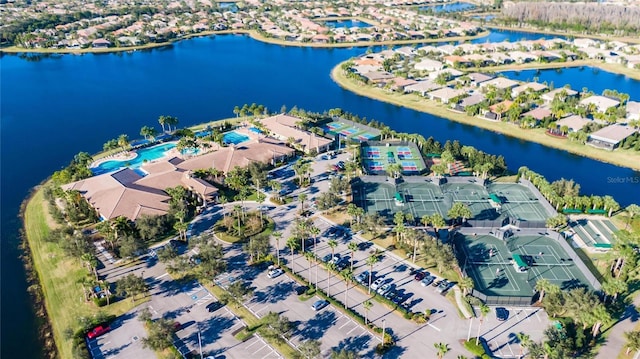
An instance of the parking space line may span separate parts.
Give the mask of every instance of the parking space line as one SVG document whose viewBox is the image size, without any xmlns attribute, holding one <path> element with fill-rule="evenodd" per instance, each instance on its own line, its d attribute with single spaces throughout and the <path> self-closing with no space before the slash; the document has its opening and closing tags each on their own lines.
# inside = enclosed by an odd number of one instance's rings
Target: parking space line
<svg viewBox="0 0 640 359">
<path fill-rule="evenodd" d="M 245 349 L 249 349 L 251 346 L 256 345 L 254 344 L 261 342 L 256 338 L 255 337 L 255 341 L 249 345 L 245 347 Z"/>
<path fill-rule="evenodd" d="M 441 330 L 441 329 L 437 327 L 430 323 L 427 323 L 427 325 L 431 327 L 440 332 Z"/>
<path fill-rule="evenodd" d="M 259 352 L 265 347 L 268 345 L 264 344 L 263 345 L 262 347 L 261 347 L 252 354 L 253 355 L 254 355 Z"/>
<path fill-rule="evenodd" d="M 358 326 L 355 322 L 354 324 L 356 324 L 356 326 L 346 333 L 348 335 L 355 330 L 359 328 L 360 328 L 359 325 Z"/>
</svg>

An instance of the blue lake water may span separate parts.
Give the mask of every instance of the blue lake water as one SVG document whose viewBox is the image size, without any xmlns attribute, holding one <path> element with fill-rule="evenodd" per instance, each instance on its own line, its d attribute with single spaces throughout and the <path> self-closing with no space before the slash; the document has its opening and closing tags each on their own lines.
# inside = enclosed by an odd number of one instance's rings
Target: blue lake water
<svg viewBox="0 0 640 359">
<path fill-rule="evenodd" d="M 473 9 L 477 6 L 471 3 L 459 2 L 451 3 L 429 6 L 423 6 L 419 7 L 420 10 L 424 10 L 426 11 L 431 10 L 436 13 L 441 12 L 454 12 L 465 11 Z"/>
<path fill-rule="evenodd" d="M 573 68 L 538 70 L 508 71 L 501 72 L 506 76 L 515 80 L 524 81 L 533 81 L 535 77 L 540 82 L 552 83 L 556 88 L 563 87 L 569 84 L 573 90 L 581 91 L 585 87 L 596 94 L 600 94 L 607 89 L 615 89 L 620 92 L 629 94 L 631 100 L 640 101 L 640 81 L 632 79 L 623 75 L 612 73 L 593 67 L 575 67 Z"/>
<path fill-rule="evenodd" d="M 550 179 L 573 178 L 581 184 L 584 193 L 611 194 L 623 205 L 640 201 L 640 173 L 566 153 L 528 142 L 362 97 L 342 89 L 329 78 L 329 71 L 337 63 L 363 53 L 365 48 L 335 49 L 318 49 L 276 46 L 258 42 L 244 36 L 230 35 L 192 39 L 159 49 L 118 54 L 28 56 L 5 55 L 0 58 L 0 89 L 2 108 L 0 141 L 1 201 L 1 259 L 2 301 L 1 314 L 3 323 L 13 323 L 11 330 L 2 330 L 0 357 L 41 358 L 37 340 L 36 323 L 26 291 L 25 273 L 18 258 L 19 205 L 32 187 L 63 166 L 79 151 L 98 152 L 106 141 L 125 132 L 131 138 L 137 137 L 142 126 L 149 125 L 160 129 L 157 119 L 161 114 L 179 117 L 180 127 L 233 116 L 233 106 L 256 102 L 276 112 L 283 104 L 318 111 L 339 107 L 367 118 L 382 121 L 397 131 L 421 133 L 442 142 L 456 139 L 490 153 L 503 154 L 512 170 L 525 165 Z M 541 38 L 529 33 L 493 32 L 479 42 Z M 597 80 L 613 88 L 622 80 L 619 76 L 602 72 Z M 640 93 L 638 82 L 631 82 L 636 93 Z"/>
<path fill-rule="evenodd" d="M 356 20 L 350 19 L 346 20 L 333 20 L 325 21 L 324 23 L 327 27 L 334 28 L 341 28 L 345 27 L 350 28 L 355 27 L 360 28 L 364 28 L 371 27 L 372 25 L 368 23 Z"/>
</svg>

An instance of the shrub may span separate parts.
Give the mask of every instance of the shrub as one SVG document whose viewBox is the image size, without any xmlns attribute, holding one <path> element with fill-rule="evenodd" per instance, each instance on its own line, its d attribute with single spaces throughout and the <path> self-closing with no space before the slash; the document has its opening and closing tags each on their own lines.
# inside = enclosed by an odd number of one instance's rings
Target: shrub
<svg viewBox="0 0 640 359">
<path fill-rule="evenodd" d="M 476 338 L 470 338 L 469 340 L 464 342 L 464 347 L 468 350 L 473 354 L 482 358 L 490 358 L 491 356 L 485 350 L 484 346 L 483 346 L 481 341 L 480 340 L 476 346 Z"/>
<path fill-rule="evenodd" d="M 111 295 L 108 299 L 106 296 L 101 298 L 93 298 L 93 301 L 98 307 L 102 307 L 108 304 L 114 303 L 116 301 L 116 297 L 115 295 Z"/>
</svg>

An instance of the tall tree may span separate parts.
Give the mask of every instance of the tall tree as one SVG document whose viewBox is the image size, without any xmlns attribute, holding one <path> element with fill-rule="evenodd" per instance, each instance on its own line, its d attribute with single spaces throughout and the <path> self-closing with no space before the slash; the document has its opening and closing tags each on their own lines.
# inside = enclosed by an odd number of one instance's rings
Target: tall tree
<svg viewBox="0 0 640 359">
<path fill-rule="evenodd" d="M 368 314 L 373 305 L 373 304 L 370 300 L 366 300 L 368 301 L 363 302 L 363 306 L 365 311 L 365 325 L 368 325 Z"/>
<path fill-rule="evenodd" d="M 490 311 L 490 309 L 486 304 L 482 303 L 481 303 L 479 307 L 480 313 L 481 314 L 480 318 L 480 322 L 478 327 L 478 331 L 476 339 L 476 345 L 479 345 L 480 333 L 483 322 L 486 316 Z"/>
<path fill-rule="evenodd" d="M 442 359 L 443 357 L 450 349 L 448 346 L 448 344 L 440 342 L 441 343 L 434 343 L 434 347 L 435 347 L 437 351 L 437 355 L 439 359 Z"/>
<path fill-rule="evenodd" d="M 287 245 L 290 249 L 291 257 L 291 268 L 293 273 L 296 274 L 295 270 L 294 253 L 299 247 L 300 246 L 300 242 L 297 238 L 293 237 L 290 237 L 287 241 Z"/>
<path fill-rule="evenodd" d="M 371 284 L 373 275 L 372 271 L 373 265 L 375 265 L 378 261 L 379 259 L 377 255 L 375 254 L 370 256 L 369 256 L 366 261 L 367 265 L 369 265 L 369 277 L 368 294 L 372 293 L 371 292 Z"/>
</svg>

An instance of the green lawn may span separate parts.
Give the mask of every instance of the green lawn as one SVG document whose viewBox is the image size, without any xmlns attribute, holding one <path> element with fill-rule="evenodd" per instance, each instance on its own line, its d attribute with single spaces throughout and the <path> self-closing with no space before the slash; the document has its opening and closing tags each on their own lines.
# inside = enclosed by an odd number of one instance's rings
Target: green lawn
<svg viewBox="0 0 640 359">
<path fill-rule="evenodd" d="M 72 342 L 62 334 L 67 328 L 77 329 L 77 318 L 92 316 L 100 311 L 115 315 L 121 315 L 132 309 L 136 305 L 140 304 L 142 300 L 133 303 L 129 300 L 120 301 L 107 307 L 98 308 L 91 302 L 87 303 L 82 296 L 82 288 L 79 282 L 88 274 L 79 261 L 67 257 L 57 245 L 44 241 L 50 230 L 48 223 L 52 223 L 46 210 L 46 202 L 43 197 L 42 190 L 38 190 L 27 204 L 24 217 L 26 234 L 30 248 L 34 266 L 40 281 L 50 322 L 53 328 L 53 333 L 60 358 L 72 358 Z"/>
</svg>

